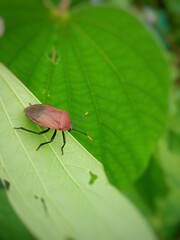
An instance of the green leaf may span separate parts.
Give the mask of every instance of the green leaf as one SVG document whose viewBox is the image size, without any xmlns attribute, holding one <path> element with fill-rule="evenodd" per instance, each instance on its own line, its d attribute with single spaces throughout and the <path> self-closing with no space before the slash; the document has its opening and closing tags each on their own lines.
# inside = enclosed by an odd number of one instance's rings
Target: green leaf
<svg viewBox="0 0 180 240">
<path fill-rule="evenodd" d="M 162 139 L 159 145 L 157 157 L 159 158 L 162 168 L 166 175 L 166 180 L 168 184 L 170 189 L 169 193 L 165 198 L 160 201 L 159 200 L 158 209 L 159 214 L 161 217 L 161 221 L 162 231 L 164 235 L 164 239 L 173 239 L 180 234 L 179 228 L 180 218 L 180 188 L 179 190 L 180 182 L 179 172 L 180 166 L 180 155 L 176 153 L 170 151 L 168 144 L 168 138 L 167 136 L 163 139 Z"/>
<path fill-rule="evenodd" d="M 5 192 L 1 190 L 1 186 L 0 188 L 0 231 L 0 239 L 4 240 L 8 240 L 12 239 L 16 240 L 21 239 L 34 240 L 34 239 L 27 230 L 21 222 L 17 216 L 14 212 L 10 204 L 9 203 L 7 198 Z"/>
<path fill-rule="evenodd" d="M 96 158 L 102 162 L 109 178 L 114 185 L 121 187 L 131 183 L 144 171 L 157 140 L 162 132 L 166 121 L 168 84 L 168 74 L 166 64 L 160 48 L 143 24 L 130 14 L 117 8 L 103 7 L 92 7 L 73 10 L 68 15 L 62 15 L 58 9 L 50 9 L 39 1 L 31 1 L 15 0 L 10 2 L 6 0 L 0 3 L 0 13 L 4 19 L 6 30 L 4 35 L 0 42 L 0 60 L 10 68 L 22 81 L 41 101 L 69 111 L 72 121 L 75 122 L 84 112 L 89 111 L 89 116 L 78 127 L 93 137 L 93 143 L 76 133 L 72 133 Z"/>
<path fill-rule="evenodd" d="M 172 130 L 169 130 L 168 137 L 168 142 L 170 150 L 176 152 L 176 153 L 180 153 L 180 134 Z"/>
<path fill-rule="evenodd" d="M 167 196 L 169 192 L 169 188 L 166 181 L 166 176 L 157 158 L 153 156 L 148 167 L 144 173 L 141 177 L 135 184 L 136 189 L 147 204 L 150 207 L 152 211 L 156 212 L 157 210 L 157 202 L 162 199 L 163 199 Z M 147 191 L 147 189 L 151 189 L 151 191 Z"/>
<path fill-rule="evenodd" d="M 29 121 L 23 112 L 24 107 L 31 103 L 33 104 L 38 102 L 36 98 L 2 65 L 0 65 L 0 94 L 1 98 L 0 111 L 0 119 L 1 123 L 0 134 L 4 138 L 0 138 L 0 173 L 1 179 L 5 179 L 10 185 L 7 194 L 10 201 L 18 215 L 29 229 L 37 238 L 44 239 L 67 239 L 69 238 L 81 240 L 90 239 L 129 239 L 156 239 L 146 222 L 131 203 L 120 193 L 115 190 L 108 182 L 104 173 L 102 165 L 93 157 L 68 133 L 66 133 L 67 141 L 64 154 L 65 155 L 61 156 L 60 143 L 63 140 L 57 137 L 54 143 L 44 146 L 38 151 L 35 150 L 39 143 L 46 141 L 50 136 L 39 136 L 28 133 L 21 130 L 13 129 L 13 127 L 23 126 L 30 129 L 38 131 L 39 127 Z M 96 176 L 96 180 L 90 183 L 90 179 L 92 179 L 92 173 Z"/>
<path fill-rule="evenodd" d="M 160 163 L 159 164 L 159 159 L 155 156 L 153 156 L 148 166 L 148 167 L 144 173 L 134 184 L 135 185 L 128 188 L 123 191 L 129 199 L 131 199 L 134 203 L 146 217 L 153 224 L 157 232 L 159 229 L 159 225 L 153 219 L 158 218 L 157 213 L 158 209 L 158 205 L 161 200 L 163 201 L 169 194 L 170 191 L 169 186 L 167 183 L 167 177 Z"/>
</svg>

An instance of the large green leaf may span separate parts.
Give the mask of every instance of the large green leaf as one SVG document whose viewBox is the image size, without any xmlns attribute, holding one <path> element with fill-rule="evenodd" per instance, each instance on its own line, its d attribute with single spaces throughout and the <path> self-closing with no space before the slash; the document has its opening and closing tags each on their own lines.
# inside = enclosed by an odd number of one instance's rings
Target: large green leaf
<svg viewBox="0 0 180 240">
<path fill-rule="evenodd" d="M 39 1 L 30 1 L 16 0 L 12 1 L 2 0 L 0 4 L 0 14 L 4 19 L 6 30 L 4 35 L 0 41 L 0 58 L 23 82 L 41 101 L 69 111 L 73 122 L 77 120 L 82 113 L 89 111 L 89 117 L 81 123 L 80 128 L 88 133 L 94 139 L 93 143 L 83 137 L 73 133 L 84 146 L 98 159 L 103 163 L 108 176 L 112 183 L 119 187 L 130 183 L 141 174 L 147 165 L 149 157 L 153 150 L 157 140 L 163 130 L 166 119 L 168 80 L 167 66 L 158 45 L 141 22 L 127 12 L 115 8 L 99 7 L 72 10 L 68 15 L 61 15 L 58 9 L 50 9 L 46 7 Z"/>
<path fill-rule="evenodd" d="M 17 213 L 31 231 L 40 239 L 76 239 L 80 240 L 91 239 L 105 240 L 114 239 L 155 239 L 155 237 L 144 220 L 137 211 L 124 196 L 115 190 L 108 182 L 106 178 L 101 164 L 86 151 L 71 135 L 67 133 L 67 143 L 63 157 L 61 154 L 60 145 L 61 141 L 58 136 L 56 141 L 38 151 L 35 150 L 39 143 L 48 139 L 44 136 L 39 136 L 18 130 L 12 128 L 16 126 L 23 126 L 37 131 L 38 127 L 27 119 L 23 111 L 24 107 L 31 103 L 38 103 L 37 99 L 4 67 L 0 64 L 0 97 L 1 95 L 0 114 L 1 127 L 0 130 L 0 144 L 0 178 L 9 183 L 7 195 Z"/>
</svg>

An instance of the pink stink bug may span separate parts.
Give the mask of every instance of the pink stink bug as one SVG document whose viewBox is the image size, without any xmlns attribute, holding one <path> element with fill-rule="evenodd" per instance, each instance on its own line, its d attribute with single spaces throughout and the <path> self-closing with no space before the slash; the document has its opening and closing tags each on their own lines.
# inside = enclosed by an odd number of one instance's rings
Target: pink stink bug
<svg viewBox="0 0 180 240">
<path fill-rule="evenodd" d="M 41 104 L 33 104 L 35 105 L 31 105 L 24 109 L 24 111 L 28 118 L 33 122 L 39 125 L 47 128 L 48 129 L 38 132 L 37 132 L 27 129 L 23 127 L 15 127 L 15 129 L 19 129 L 23 130 L 40 135 L 45 133 L 49 131 L 50 129 L 54 129 L 55 130 L 50 140 L 46 142 L 40 144 L 36 150 L 37 150 L 42 146 L 46 144 L 51 143 L 55 138 L 58 129 L 62 131 L 63 140 L 63 144 L 61 148 L 62 154 L 63 156 L 63 150 L 66 143 L 66 139 L 64 131 L 69 131 L 73 130 L 81 133 L 85 135 L 91 140 L 92 140 L 90 136 L 89 136 L 85 133 L 81 131 L 74 129 L 74 126 L 78 124 L 88 113 L 87 111 L 74 125 L 73 125 L 70 120 L 69 114 L 65 111 L 55 108 L 49 105 Z"/>
</svg>

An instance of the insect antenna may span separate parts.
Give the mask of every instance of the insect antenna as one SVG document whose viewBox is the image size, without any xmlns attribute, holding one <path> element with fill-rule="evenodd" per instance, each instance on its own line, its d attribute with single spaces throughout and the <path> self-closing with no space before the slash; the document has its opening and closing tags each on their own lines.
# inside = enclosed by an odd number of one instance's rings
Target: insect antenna
<svg viewBox="0 0 180 240">
<path fill-rule="evenodd" d="M 85 112 L 84 116 L 83 114 L 82 117 L 76 122 L 74 122 L 76 123 L 72 125 L 72 130 L 73 130 L 80 133 L 85 135 L 91 140 L 93 139 L 86 133 L 76 129 L 73 128 L 78 125 L 88 114 L 88 112 Z"/>
<path fill-rule="evenodd" d="M 84 116 L 83 114 L 80 119 L 76 122 L 73 124 L 73 127 L 79 124 L 88 114 L 88 112 L 86 112 L 85 114 L 84 112 Z"/>
<path fill-rule="evenodd" d="M 80 133 L 81 133 L 85 135 L 92 141 L 92 139 L 88 134 L 76 129 L 74 129 L 72 130 Z"/>
</svg>

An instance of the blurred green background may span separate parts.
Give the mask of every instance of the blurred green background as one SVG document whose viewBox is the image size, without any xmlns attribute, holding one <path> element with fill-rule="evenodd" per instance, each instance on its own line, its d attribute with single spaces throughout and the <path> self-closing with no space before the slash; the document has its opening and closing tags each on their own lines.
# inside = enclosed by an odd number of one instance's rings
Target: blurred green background
<svg viewBox="0 0 180 240">
<path fill-rule="evenodd" d="M 158 1 L 140 1 L 129 1 L 129 3 L 125 2 L 126 7 L 134 10 L 143 20 L 147 24 L 153 29 L 160 40 L 169 63 L 171 78 L 171 84 L 169 98 L 169 108 L 168 125 L 163 138 L 160 140 L 156 151 L 152 157 L 151 161 L 147 170 L 139 180 L 135 184 L 141 196 L 150 207 L 153 214 L 151 219 L 159 234 L 160 239 L 180 239 L 180 30 L 180 3 L 178 0 L 170 1 L 166 0 Z"/>
<path fill-rule="evenodd" d="M 139 0 L 135 1 L 131 0 L 92 0 L 92 1 L 76 0 L 72 1 L 72 7 L 78 8 L 82 4 L 86 4 L 87 2 L 96 6 L 106 4 L 123 8 L 140 18 L 150 30 L 161 45 L 163 53 L 168 63 L 171 78 L 168 105 L 168 121 L 166 125 L 166 129 L 158 143 L 155 151 L 152 155 L 147 168 L 134 183 L 123 188 L 123 192 L 133 201 L 154 228 L 157 234 L 159 239 L 166 240 L 176 240 L 180 239 L 180 30 L 180 0 L 160 0 L 151 0 L 147 1 Z M 19 223 L 20 240 L 26 235 L 26 238 L 32 239 L 34 238 L 24 232 L 24 228 L 14 215 L 14 221 Z M 9 236 L 0 231 L 2 239 L 9 239 L 17 229 L 11 228 L 11 232 Z M 7 209 L 8 214 L 12 214 L 9 205 Z M 0 219 L 0 223 L 2 224 L 5 218 Z M 4 32 L 1 25 L 0 32 Z M 13 226 L 13 222 L 8 224 Z M 23 72 L 19 74 L 23 76 Z M 53 1 L 57 3 L 59 1 Z M 4 194 L 2 198 L 4 200 Z"/>
</svg>

